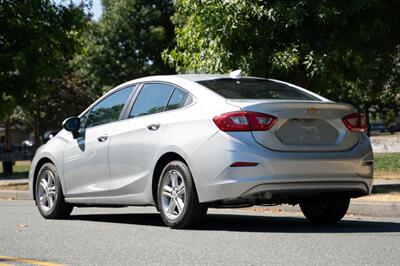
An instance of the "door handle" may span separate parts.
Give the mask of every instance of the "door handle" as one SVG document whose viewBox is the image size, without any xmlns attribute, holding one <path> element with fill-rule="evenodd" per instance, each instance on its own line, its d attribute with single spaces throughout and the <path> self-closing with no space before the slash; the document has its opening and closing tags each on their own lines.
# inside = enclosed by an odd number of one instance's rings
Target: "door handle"
<svg viewBox="0 0 400 266">
<path fill-rule="evenodd" d="M 148 129 L 154 131 L 159 129 L 160 125 L 161 124 L 151 124 L 147 126 Z"/>
<path fill-rule="evenodd" d="M 100 142 L 103 142 L 107 140 L 108 138 L 108 136 L 106 135 L 104 135 L 99 137 L 96 139 Z"/>
</svg>

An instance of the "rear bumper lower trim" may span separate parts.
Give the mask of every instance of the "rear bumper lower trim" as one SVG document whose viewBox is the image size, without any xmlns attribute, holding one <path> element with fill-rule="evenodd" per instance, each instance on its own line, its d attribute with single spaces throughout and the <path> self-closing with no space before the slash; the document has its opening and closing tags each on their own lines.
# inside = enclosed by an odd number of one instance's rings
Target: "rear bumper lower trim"
<svg viewBox="0 0 400 266">
<path fill-rule="evenodd" d="M 354 191 L 358 191 L 362 194 L 368 195 L 370 191 L 368 184 L 364 182 L 350 181 L 331 181 L 317 182 L 313 182 L 293 182 L 271 183 L 266 183 L 257 185 L 251 188 L 242 194 L 241 197 L 245 197 L 254 194 L 265 192 L 280 193 L 280 192 L 289 193 L 303 193 L 308 191 L 312 191 L 313 193 L 324 192 L 339 192 Z"/>
</svg>

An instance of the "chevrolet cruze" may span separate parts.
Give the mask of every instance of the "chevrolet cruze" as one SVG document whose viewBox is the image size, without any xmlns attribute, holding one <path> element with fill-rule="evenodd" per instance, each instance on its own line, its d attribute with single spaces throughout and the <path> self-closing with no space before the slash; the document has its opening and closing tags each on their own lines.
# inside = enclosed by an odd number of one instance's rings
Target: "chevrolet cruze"
<svg viewBox="0 0 400 266">
<path fill-rule="evenodd" d="M 155 205 L 165 224 L 173 228 L 185 228 L 201 223 L 209 207 L 236 207 L 257 205 L 298 204 L 307 219 L 314 223 L 334 223 L 342 219 L 348 208 L 350 199 L 369 194 L 372 188 L 373 156 L 369 140 L 364 132 L 366 128 L 364 115 L 356 111 L 351 105 L 335 103 L 310 91 L 281 81 L 251 77 L 242 77 L 238 72 L 230 75 L 211 75 L 195 74 L 146 77 L 130 81 L 113 89 L 99 99 L 77 117 L 70 117 L 63 122 L 63 130 L 39 149 L 34 157 L 29 175 L 31 190 L 39 211 L 46 218 L 65 218 L 69 216 L 74 206 L 106 206 Z"/>
</svg>

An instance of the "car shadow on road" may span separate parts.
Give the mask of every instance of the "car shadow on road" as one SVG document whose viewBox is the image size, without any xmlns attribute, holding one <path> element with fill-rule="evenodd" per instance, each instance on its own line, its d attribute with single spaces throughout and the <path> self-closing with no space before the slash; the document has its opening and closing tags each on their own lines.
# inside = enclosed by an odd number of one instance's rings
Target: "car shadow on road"
<svg viewBox="0 0 400 266">
<path fill-rule="evenodd" d="M 208 214 L 206 219 L 202 225 L 190 230 L 211 231 L 257 232 L 266 233 L 272 232 L 289 233 L 377 233 L 400 232 L 400 223 L 385 221 L 378 221 L 355 218 L 351 219 L 345 219 L 334 225 L 314 225 L 310 223 L 304 218 L 282 216 L 252 215 L 222 214 Z M 72 215 L 69 219 L 96 222 L 112 223 L 116 224 L 121 223 L 125 224 L 140 225 L 163 227 L 165 226 L 162 221 L 160 215 L 155 213 L 142 213 L 128 214 L 124 213 L 122 214 L 84 214 Z"/>
</svg>

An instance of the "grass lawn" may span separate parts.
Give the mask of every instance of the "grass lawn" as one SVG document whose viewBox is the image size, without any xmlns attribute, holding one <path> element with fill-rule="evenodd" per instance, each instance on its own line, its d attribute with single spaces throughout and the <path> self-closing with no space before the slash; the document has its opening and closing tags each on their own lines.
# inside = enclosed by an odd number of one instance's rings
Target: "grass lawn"
<svg viewBox="0 0 400 266">
<path fill-rule="evenodd" d="M 14 172 L 13 176 L 4 176 L 3 172 L 2 163 L 0 163 L 0 179 L 4 179 L 21 178 L 28 178 L 28 174 L 30 166 L 31 161 L 17 161 L 13 167 L 13 172 Z"/>
<path fill-rule="evenodd" d="M 400 153 L 376 153 L 378 154 L 374 154 L 375 159 L 374 168 L 375 173 L 374 178 L 381 179 L 400 179 Z"/>
</svg>

